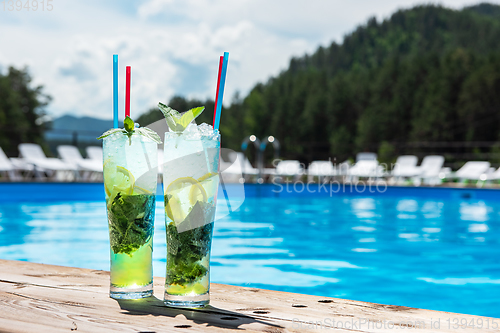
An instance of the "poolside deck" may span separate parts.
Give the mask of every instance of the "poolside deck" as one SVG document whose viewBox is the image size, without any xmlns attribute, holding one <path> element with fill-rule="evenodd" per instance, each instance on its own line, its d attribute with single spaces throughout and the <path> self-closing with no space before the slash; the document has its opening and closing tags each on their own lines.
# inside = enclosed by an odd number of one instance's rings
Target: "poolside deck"
<svg viewBox="0 0 500 333">
<path fill-rule="evenodd" d="M 333 331 L 332 327 L 336 327 L 335 332 L 391 332 L 398 330 L 425 332 L 500 332 L 500 319 L 489 318 L 419 309 L 297 294 L 217 284 L 211 285 L 211 306 L 205 309 L 183 310 L 164 307 L 161 300 L 164 278 L 154 279 L 155 297 L 137 301 L 116 301 L 108 297 L 109 272 L 15 261 L 0 260 L 0 332 L 102 332 L 119 331 L 142 332 L 234 332 L 238 331 L 261 332 L 304 332 Z"/>
</svg>

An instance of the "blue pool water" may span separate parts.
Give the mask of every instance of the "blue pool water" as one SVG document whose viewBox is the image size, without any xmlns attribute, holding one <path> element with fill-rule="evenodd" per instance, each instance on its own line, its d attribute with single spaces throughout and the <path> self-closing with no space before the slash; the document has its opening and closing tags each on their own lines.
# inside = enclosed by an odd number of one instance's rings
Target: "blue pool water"
<svg viewBox="0 0 500 333">
<path fill-rule="evenodd" d="M 467 189 L 388 188 L 384 193 L 375 193 L 344 190 L 339 193 L 310 193 L 293 191 L 277 193 L 272 185 L 249 185 L 245 187 L 246 198 L 238 210 L 216 221 L 211 264 L 211 278 L 213 282 L 285 291 L 488 316 L 500 318 L 498 303 L 500 295 L 500 191 Z M 109 269 L 109 245 L 102 184 L 0 184 L 0 258 L 97 269 Z M 165 276 L 165 236 L 163 201 L 160 197 L 157 203 L 154 244 L 154 275 Z"/>
</svg>

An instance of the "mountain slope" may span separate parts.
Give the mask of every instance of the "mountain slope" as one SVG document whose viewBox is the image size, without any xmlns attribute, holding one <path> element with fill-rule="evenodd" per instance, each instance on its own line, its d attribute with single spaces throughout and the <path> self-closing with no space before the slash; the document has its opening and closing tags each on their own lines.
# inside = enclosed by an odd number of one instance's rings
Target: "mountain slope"
<svg viewBox="0 0 500 333">
<path fill-rule="evenodd" d="M 113 120 L 104 120 L 96 118 L 84 116 L 85 117 L 77 117 L 70 115 L 65 115 L 53 120 L 51 124 L 51 129 L 46 131 L 45 136 L 47 140 L 64 140 L 69 142 L 72 140 L 74 131 L 78 133 L 78 141 L 94 142 L 96 137 L 97 137 L 104 132 L 113 127 Z M 122 121 L 118 125 L 123 126 Z"/>
<path fill-rule="evenodd" d="M 280 140 L 284 157 L 310 162 L 315 159 L 336 159 L 342 161 L 363 150 L 376 151 L 390 159 L 397 154 L 416 153 L 406 148 L 398 151 L 398 147 L 410 142 L 475 141 L 495 141 L 500 139 L 500 42 L 500 6 L 482 3 L 458 11 L 434 5 L 424 5 L 396 12 L 386 20 L 379 22 L 373 18 L 347 35 L 342 42 L 319 48 L 313 54 L 291 59 L 288 69 L 264 83 L 259 83 L 242 99 L 236 98 L 230 107 L 224 110 L 221 121 L 222 142 L 224 146 L 239 150 L 243 139 L 252 134 L 260 138 L 272 135 Z M 195 103 L 177 96 L 169 102 L 184 107 Z M 154 120 L 160 115 L 149 113 Z"/>
<path fill-rule="evenodd" d="M 459 11 L 431 5 L 398 11 L 382 23 L 372 19 L 345 37 L 342 44 L 333 43 L 327 48 L 321 47 L 313 54 L 291 60 L 289 68 L 264 84 L 258 84 L 243 101 L 240 113 L 242 133 L 260 136 L 273 135 L 282 141 L 284 154 L 307 161 L 320 158 L 337 157 L 343 159 L 363 150 L 377 151 L 382 142 L 441 141 L 497 141 L 500 129 L 497 111 L 500 107 L 500 99 L 497 92 L 500 87 L 500 43 L 500 22 L 495 15 L 482 15 L 486 9 L 499 10 L 498 6 L 482 4 Z M 232 117 L 227 111 L 223 116 Z"/>
</svg>

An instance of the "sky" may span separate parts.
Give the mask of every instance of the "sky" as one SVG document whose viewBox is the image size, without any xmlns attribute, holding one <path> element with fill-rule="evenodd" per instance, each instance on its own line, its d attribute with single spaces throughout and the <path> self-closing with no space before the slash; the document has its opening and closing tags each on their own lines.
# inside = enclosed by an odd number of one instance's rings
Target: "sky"
<svg viewBox="0 0 500 333">
<path fill-rule="evenodd" d="M 44 92 L 52 96 L 53 100 L 46 110 L 53 119 L 65 114 L 106 119 L 112 118 L 112 54 L 119 54 L 119 108 L 122 115 L 124 106 L 125 66 L 132 66 L 131 116 L 136 117 L 153 107 L 160 101 L 167 103 L 174 94 L 203 100 L 215 97 L 219 57 L 225 51 L 230 52 L 223 104 L 228 105 L 237 93 L 244 97 L 255 84 L 266 81 L 288 67 L 291 58 L 313 53 L 320 46 L 329 46 L 332 41 L 341 42 L 343 37 L 374 16 L 380 21 L 398 10 L 425 3 L 437 3 L 456 10 L 478 1 L 444 0 L 438 2 L 407 0 L 163 0 L 29 0 L 31 8 L 14 6 L 27 0 L 0 2 L 0 70 L 5 73 L 9 66 L 21 67 L 28 66 L 34 85 L 44 85 Z M 500 4 L 500 0 L 488 1 Z"/>
</svg>

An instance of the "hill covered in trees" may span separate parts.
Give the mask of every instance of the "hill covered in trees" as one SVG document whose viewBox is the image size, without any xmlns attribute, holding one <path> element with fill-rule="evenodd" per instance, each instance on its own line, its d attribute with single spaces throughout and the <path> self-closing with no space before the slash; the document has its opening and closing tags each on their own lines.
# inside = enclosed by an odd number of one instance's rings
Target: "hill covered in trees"
<svg viewBox="0 0 500 333">
<path fill-rule="evenodd" d="M 28 72 L 27 68 L 21 69 L 17 69 L 10 66 L 5 74 L 0 73 L 0 146 L 6 154 L 16 157 L 18 153 L 17 148 L 20 143 L 29 142 L 44 144 L 43 133 L 45 129 L 45 125 L 40 121 L 45 114 L 44 107 L 50 102 L 51 98 L 43 92 L 43 86 L 31 87 L 31 77 Z"/>
<path fill-rule="evenodd" d="M 420 6 L 396 12 L 382 23 L 373 18 L 346 36 L 341 44 L 334 42 L 326 47 L 319 47 L 314 54 L 291 59 L 288 69 L 264 83 L 257 84 L 244 99 L 237 99 L 222 113 L 221 128 L 224 145 L 237 150 L 243 138 L 251 134 L 261 137 L 273 135 L 281 141 L 284 157 L 298 158 L 305 162 L 315 159 L 334 157 L 341 159 L 354 156 L 357 151 L 377 151 L 383 155 L 406 153 L 397 151 L 398 143 L 464 141 L 498 141 L 500 136 L 500 6 L 481 4 L 459 10 L 455 10 L 433 5 Z M 188 106 L 205 105 L 213 110 L 213 101 L 189 101 L 176 96 L 169 104 L 181 110 L 187 110 Z M 207 112 L 203 121 L 211 122 L 211 112 Z"/>
</svg>

